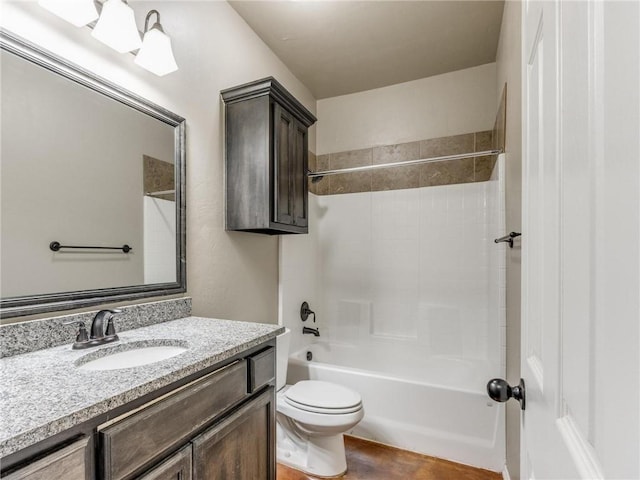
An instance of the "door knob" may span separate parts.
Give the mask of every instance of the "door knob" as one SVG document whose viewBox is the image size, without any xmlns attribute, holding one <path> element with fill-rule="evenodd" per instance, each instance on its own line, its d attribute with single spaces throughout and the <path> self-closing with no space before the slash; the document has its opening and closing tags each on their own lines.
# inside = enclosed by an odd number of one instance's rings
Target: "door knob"
<svg viewBox="0 0 640 480">
<path fill-rule="evenodd" d="M 506 402 L 509 398 L 513 398 L 519 401 L 522 410 L 525 410 L 525 384 L 523 379 L 520 379 L 519 385 L 512 387 L 503 379 L 496 378 L 491 380 L 487 384 L 487 392 L 490 398 L 498 402 Z"/>
</svg>

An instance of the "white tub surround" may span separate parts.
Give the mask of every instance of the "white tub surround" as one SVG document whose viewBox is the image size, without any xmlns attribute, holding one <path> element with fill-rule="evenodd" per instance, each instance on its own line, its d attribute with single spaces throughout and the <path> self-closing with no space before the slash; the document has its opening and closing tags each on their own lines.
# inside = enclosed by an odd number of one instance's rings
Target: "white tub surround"
<svg viewBox="0 0 640 480">
<path fill-rule="evenodd" d="M 309 378 L 347 385 L 362 394 L 367 413 L 354 434 L 407 449 L 501 472 L 504 464 L 503 407 L 490 400 L 485 391 L 488 379 L 504 376 L 504 303 L 505 285 L 504 266 L 505 244 L 494 244 L 494 239 L 504 235 L 504 160 L 498 159 L 490 181 L 395 190 L 334 195 L 310 196 L 311 224 L 316 226 L 307 239 L 283 239 L 281 289 L 284 324 L 293 330 L 292 349 L 300 354 L 291 361 L 289 382 Z M 304 299 L 313 298 L 320 338 L 300 334 L 303 324 L 294 313 L 293 306 Z M 307 350 L 314 356 L 311 364 L 306 361 Z"/>
</svg>

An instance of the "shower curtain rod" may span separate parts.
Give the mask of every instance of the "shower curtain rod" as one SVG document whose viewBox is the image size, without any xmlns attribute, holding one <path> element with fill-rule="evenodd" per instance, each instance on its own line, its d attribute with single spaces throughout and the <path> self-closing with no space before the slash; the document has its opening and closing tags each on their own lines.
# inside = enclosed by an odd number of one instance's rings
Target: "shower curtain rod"
<svg viewBox="0 0 640 480">
<path fill-rule="evenodd" d="M 397 162 L 364 166 L 313 172 L 308 170 L 307 176 L 317 181 L 325 176 L 332 175 L 364 171 L 383 168 L 431 163 L 452 160 L 485 156 L 495 155 L 503 153 L 501 149 L 494 149 L 484 151 L 450 155 L 420 159 Z"/>
<path fill-rule="evenodd" d="M 150 196 L 160 195 L 175 194 L 175 189 L 171 189 L 169 190 L 157 191 L 153 191 L 145 192 L 145 195 Z"/>
</svg>

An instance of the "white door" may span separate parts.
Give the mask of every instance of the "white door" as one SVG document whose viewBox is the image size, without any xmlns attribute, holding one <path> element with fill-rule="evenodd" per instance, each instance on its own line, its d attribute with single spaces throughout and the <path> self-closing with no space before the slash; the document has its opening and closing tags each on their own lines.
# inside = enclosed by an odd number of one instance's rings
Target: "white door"
<svg viewBox="0 0 640 480">
<path fill-rule="evenodd" d="M 523 191 L 522 376 L 526 384 L 527 404 L 522 416 L 521 478 L 550 479 L 591 478 L 640 479 L 640 114 L 640 1 L 556 1 L 541 2 L 529 0 L 523 4 Z"/>
</svg>

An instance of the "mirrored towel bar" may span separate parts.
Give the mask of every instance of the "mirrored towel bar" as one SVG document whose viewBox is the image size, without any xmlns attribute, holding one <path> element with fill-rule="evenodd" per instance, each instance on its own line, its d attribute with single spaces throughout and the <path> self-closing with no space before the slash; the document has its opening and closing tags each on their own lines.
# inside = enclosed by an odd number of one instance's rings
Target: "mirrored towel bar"
<svg viewBox="0 0 640 480">
<path fill-rule="evenodd" d="M 365 171 L 383 168 L 395 167 L 440 162 L 444 161 L 495 155 L 502 153 L 502 150 L 496 149 L 483 151 L 434 157 L 428 158 L 387 163 L 383 164 L 369 165 L 339 169 L 312 172 L 308 171 L 307 176 L 315 181 L 319 181 L 323 176 L 349 173 Z"/>
<path fill-rule="evenodd" d="M 58 241 L 54 241 L 49 244 L 50 250 L 57 252 L 61 249 L 83 249 L 114 250 L 120 250 L 124 253 L 129 253 L 133 248 L 126 244 L 120 247 L 91 246 L 77 246 L 61 245 Z"/>
<path fill-rule="evenodd" d="M 508 243 L 510 248 L 514 248 L 513 247 L 514 238 L 518 237 L 522 235 L 520 232 L 510 232 L 509 234 L 494 240 L 495 243 Z"/>
</svg>

